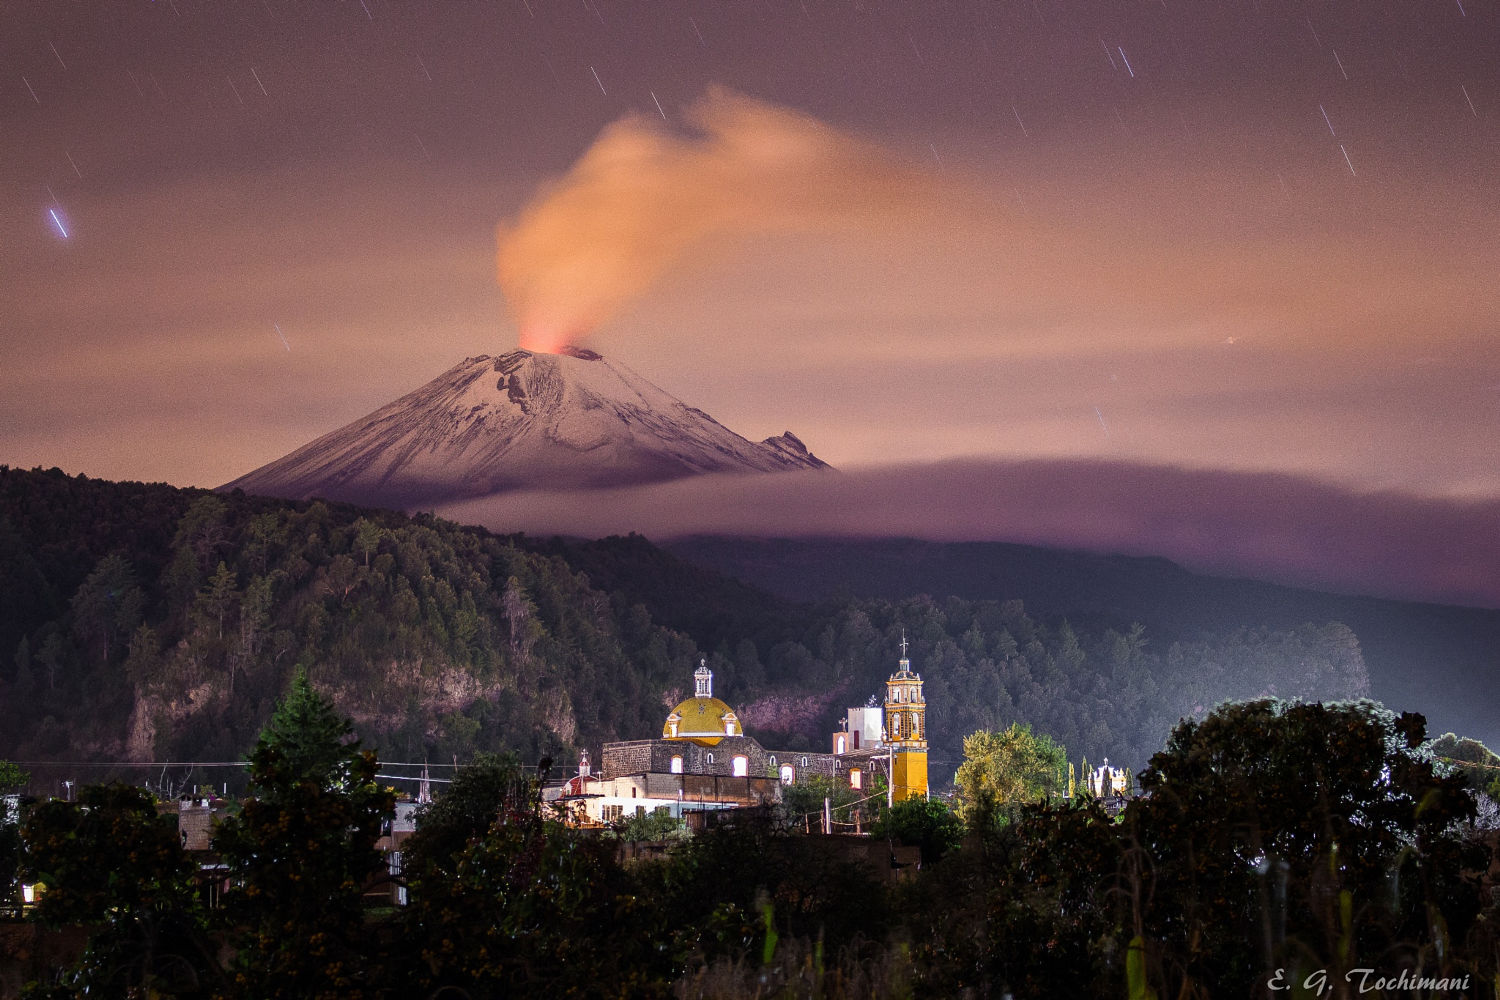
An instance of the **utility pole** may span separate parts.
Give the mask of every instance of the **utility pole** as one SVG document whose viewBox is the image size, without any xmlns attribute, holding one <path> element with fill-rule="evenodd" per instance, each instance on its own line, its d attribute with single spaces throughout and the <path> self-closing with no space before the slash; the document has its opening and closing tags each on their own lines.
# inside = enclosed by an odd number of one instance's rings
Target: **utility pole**
<svg viewBox="0 0 1500 1000">
<path fill-rule="evenodd" d="M 887 746 L 888 767 L 887 770 L 887 786 L 888 810 L 893 807 L 894 778 L 893 761 L 893 744 L 888 741 Z M 903 646 L 905 641 L 903 636 Z"/>
</svg>

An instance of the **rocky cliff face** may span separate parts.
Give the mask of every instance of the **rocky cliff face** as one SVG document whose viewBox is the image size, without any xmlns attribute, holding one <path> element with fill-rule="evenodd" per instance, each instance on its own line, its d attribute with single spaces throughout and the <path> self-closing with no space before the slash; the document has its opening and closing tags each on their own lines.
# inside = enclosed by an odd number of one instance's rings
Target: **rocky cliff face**
<svg viewBox="0 0 1500 1000">
<path fill-rule="evenodd" d="M 563 353 L 546 355 L 518 349 L 496 357 L 469 357 L 429 383 L 374 412 L 222 487 L 293 499 L 321 497 L 382 506 L 419 507 L 436 502 L 521 489 L 566 489 L 620 486 L 712 472 L 770 472 L 828 467 L 789 432 L 756 444 L 727 429 L 702 410 L 690 407 L 623 365 L 586 349 L 565 348 Z"/>
</svg>

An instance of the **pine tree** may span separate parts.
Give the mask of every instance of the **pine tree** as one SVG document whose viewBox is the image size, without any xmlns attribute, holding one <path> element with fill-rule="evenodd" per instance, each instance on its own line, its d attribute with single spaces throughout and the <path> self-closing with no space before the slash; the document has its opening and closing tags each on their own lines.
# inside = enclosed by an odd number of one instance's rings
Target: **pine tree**
<svg viewBox="0 0 1500 1000">
<path fill-rule="evenodd" d="M 364 566 L 368 569 L 371 554 L 378 550 L 381 540 L 389 533 L 378 524 L 365 518 L 360 518 L 354 523 L 355 547 L 364 555 Z"/>
<path fill-rule="evenodd" d="M 74 629 L 81 641 L 98 649 L 101 662 L 107 662 L 118 637 L 130 633 L 139 622 L 143 614 L 145 599 L 130 562 L 120 553 L 112 553 L 99 561 L 95 569 L 75 593 L 71 602 Z"/>
<path fill-rule="evenodd" d="M 326 789 L 346 784 L 360 758 L 358 740 L 346 743 L 346 738 L 352 735 L 351 722 L 338 714 L 329 700 L 316 692 L 305 671 L 298 669 L 289 690 L 262 731 L 251 757 L 252 774 L 259 764 L 293 782 L 307 781 Z"/>
<path fill-rule="evenodd" d="M 244 995 L 257 998 L 360 997 L 376 995 L 379 985 L 370 983 L 360 899 L 364 885 L 379 869 L 382 859 L 374 847 L 383 821 L 394 809 L 394 794 L 375 783 L 376 758 L 353 741 L 351 726 L 299 671 L 250 755 L 251 794 L 238 815 L 222 823 L 214 842 L 238 883 L 225 905 L 236 934 L 238 976 Z"/>
<path fill-rule="evenodd" d="M 216 638 L 222 640 L 224 635 L 224 623 L 239 595 L 236 585 L 236 576 L 222 560 L 198 597 L 196 610 L 208 621 L 213 623 Z"/>
<path fill-rule="evenodd" d="M 535 609 L 515 575 L 507 580 L 502 596 L 502 609 L 509 625 L 510 650 L 513 662 L 525 659 L 529 652 L 529 647 L 527 623 Z"/>
</svg>

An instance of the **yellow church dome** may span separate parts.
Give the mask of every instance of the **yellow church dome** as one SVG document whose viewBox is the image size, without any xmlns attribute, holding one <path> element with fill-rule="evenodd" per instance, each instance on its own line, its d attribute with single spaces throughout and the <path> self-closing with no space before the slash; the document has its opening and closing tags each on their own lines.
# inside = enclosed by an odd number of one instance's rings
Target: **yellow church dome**
<svg viewBox="0 0 1500 1000">
<path fill-rule="evenodd" d="M 695 673 L 695 696 L 679 703 L 668 716 L 663 728 L 662 739 L 690 740 L 705 745 L 714 745 L 727 736 L 742 736 L 743 731 L 737 716 L 727 703 L 712 696 L 712 674 L 703 662 Z"/>
</svg>

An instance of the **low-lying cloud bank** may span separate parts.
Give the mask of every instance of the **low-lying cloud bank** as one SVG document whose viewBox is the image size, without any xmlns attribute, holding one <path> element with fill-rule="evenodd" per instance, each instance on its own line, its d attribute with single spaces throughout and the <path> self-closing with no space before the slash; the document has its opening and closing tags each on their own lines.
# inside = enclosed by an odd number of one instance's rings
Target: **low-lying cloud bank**
<svg viewBox="0 0 1500 1000">
<path fill-rule="evenodd" d="M 1390 493 L 1362 493 L 1290 476 L 1081 461 L 949 462 L 826 473 L 698 477 L 664 484 L 595 492 L 513 493 L 442 505 L 437 512 L 458 522 L 480 524 L 497 531 L 596 537 L 633 531 L 660 540 L 696 533 L 787 537 L 811 536 L 910 537 L 941 541 L 1006 541 L 1120 554 L 1163 556 L 1194 570 L 1353 593 L 1500 608 L 1500 501 L 1465 503 Z"/>
</svg>

